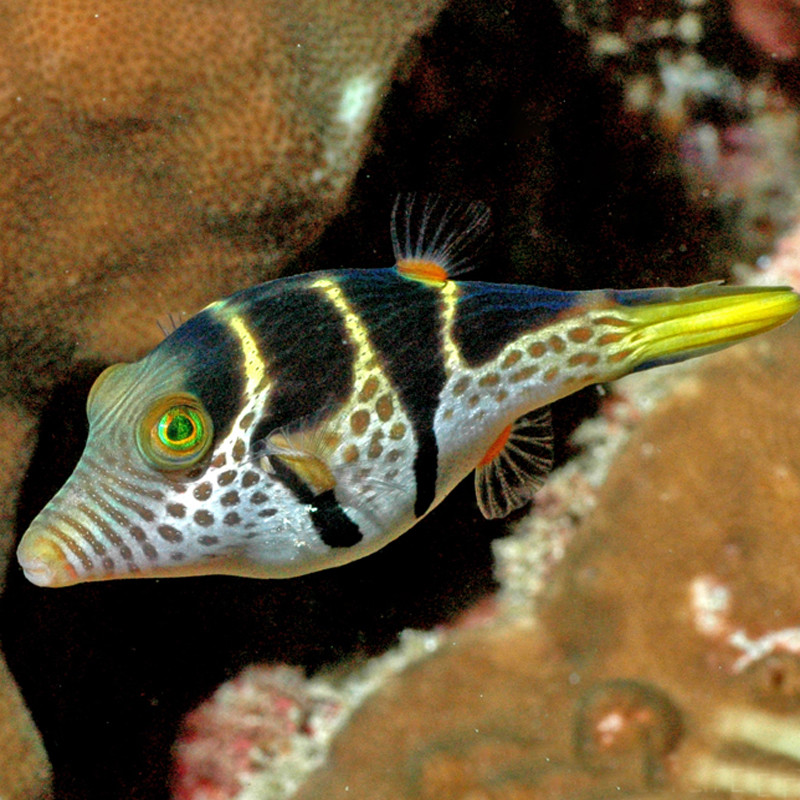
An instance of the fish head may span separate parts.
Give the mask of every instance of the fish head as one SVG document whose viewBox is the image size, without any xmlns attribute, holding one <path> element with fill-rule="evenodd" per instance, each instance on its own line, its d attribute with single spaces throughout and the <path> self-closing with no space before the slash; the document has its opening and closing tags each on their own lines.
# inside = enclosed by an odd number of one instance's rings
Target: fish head
<svg viewBox="0 0 800 800">
<path fill-rule="evenodd" d="M 212 526 L 242 521 L 236 510 L 237 480 L 252 484 L 264 477 L 254 471 L 225 469 L 234 465 L 234 449 L 243 450 L 243 440 L 220 435 L 204 402 L 189 389 L 179 361 L 155 353 L 135 363 L 112 365 L 98 377 L 87 399 L 89 434 L 79 462 L 64 486 L 30 524 L 18 547 L 17 557 L 29 581 L 40 586 L 63 586 L 93 580 L 235 572 L 241 553 L 220 541 Z"/>
</svg>

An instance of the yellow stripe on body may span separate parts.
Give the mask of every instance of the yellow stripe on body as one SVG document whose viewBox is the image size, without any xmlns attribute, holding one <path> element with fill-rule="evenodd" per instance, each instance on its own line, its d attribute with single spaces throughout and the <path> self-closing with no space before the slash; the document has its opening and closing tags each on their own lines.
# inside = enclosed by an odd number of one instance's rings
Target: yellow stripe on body
<svg viewBox="0 0 800 800">
<path fill-rule="evenodd" d="M 356 383 L 363 383 L 369 374 L 374 374 L 383 384 L 384 391 L 391 388 L 380 367 L 377 354 L 371 345 L 369 332 L 365 324 L 353 309 L 339 285 L 333 279 L 321 278 L 311 284 L 312 288 L 320 290 L 336 309 L 343 320 L 348 336 L 356 348 L 355 367 L 354 371 Z M 357 390 L 362 387 L 356 385 Z"/>
<path fill-rule="evenodd" d="M 440 288 L 439 295 L 442 303 L 441 312 L 443 357 L 445 372 L 449 378 L 456 370 L 465 368 L 465 364 L 460 351 L 453 337 L 453 331 L 459 297 L 459 287 L 455 281 L 447 280 Z"/>
<path fill-rule="evenodd" d="M 223 314 L 224 319 L 239 341 L 244 359 L 244 374 L 246 381 L 246 396 L 252 397 L 265 389 L 266 364 L 256 340 L 242 316 L 235 314 L 229 315 Z"/>
<path fill-rule="evenodd" d="M 340 458 L 350 464 L 371 462 L 377 469 L 382 462 L 377 451 L 392 448 L 406 449 L 411 445 L 409 440 L 413 435 L 413 427 L 397 391 L 384 371 L 379 355 L 372 345 L 369 329 L 351 305 L 344 292 L 335 280 L 320 278 L 311 285 L 331 303 L 342 319 L 348 337 L 355 350 L 353 369 L 353 390 L 349 400 L 327 424 L 329 434 L 333 434 L 341 448 Z"/>
<path fill-rule="evenodd" d="M 216 448 L 215 455 L 225 454 L 233 463 L 240 461 L 249 450 L 241 437 L 259 417 L 267 402 L 267 398 L 273 385 L 269 375 L 267 363 L 263 356 L 257 340 L 244 317 L 232 311 L 226 312 L 225 308 L 214 309 L 215 315 L 225 323 L 238 340 L 243 358 L 242 370 L 245 384 L 243 394 L 243 401 L 231 428 L 234 433 Z"/>
</svg>

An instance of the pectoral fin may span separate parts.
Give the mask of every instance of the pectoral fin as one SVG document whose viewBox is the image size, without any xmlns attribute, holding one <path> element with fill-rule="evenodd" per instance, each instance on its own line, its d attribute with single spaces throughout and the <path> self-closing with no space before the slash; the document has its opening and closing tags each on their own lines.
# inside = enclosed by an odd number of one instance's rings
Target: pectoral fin
<svg viewBox="0 0 800 800">
<path fill-rule="evenodd" d="M 267 438 L 260 449 L 265 459 L 264 467 L 271 472 L 276 460 L 282 463 L 305 485 L 312 495 L 318 495 L 334 489 L 337 483 L 330 465 L 330 456 L 337 440 L 324 429 L 311 431 L 291 431 L 285 428 L 281 428 L 272 432 Z"/>
</svg>

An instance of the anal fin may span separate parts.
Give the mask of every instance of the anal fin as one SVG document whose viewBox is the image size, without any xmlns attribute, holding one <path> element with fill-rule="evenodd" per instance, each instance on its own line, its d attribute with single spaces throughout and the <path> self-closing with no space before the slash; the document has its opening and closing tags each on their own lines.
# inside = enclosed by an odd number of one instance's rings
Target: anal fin
<svg viewBox="0 0 800 800">
<path fill-rule="evenodd" d="M 518 419 L 498 437 L 475 469 L 475 488 L 478 505 L 484 517 L 488 519 L 502 518 L 526 503 L 541 486 L 553 463 L 553 442 L 551 420 L 549 408 L 536 410 Z"/>
</svg>

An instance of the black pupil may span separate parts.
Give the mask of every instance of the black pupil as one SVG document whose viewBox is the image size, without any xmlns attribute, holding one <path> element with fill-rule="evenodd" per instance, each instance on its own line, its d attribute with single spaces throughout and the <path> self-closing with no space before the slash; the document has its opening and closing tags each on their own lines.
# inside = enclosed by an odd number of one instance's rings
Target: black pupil
<svg viewBox="0 0 800 800">
<path fill-rule="evenodd" d="M 176 414 L 170 422 L 167 428 L 167 436 L 169 440 L 179 442 L 187 440 L 194 435 L 195 429 L 194 423 L 188 415 L 184 414 Z"/>
</svg>

